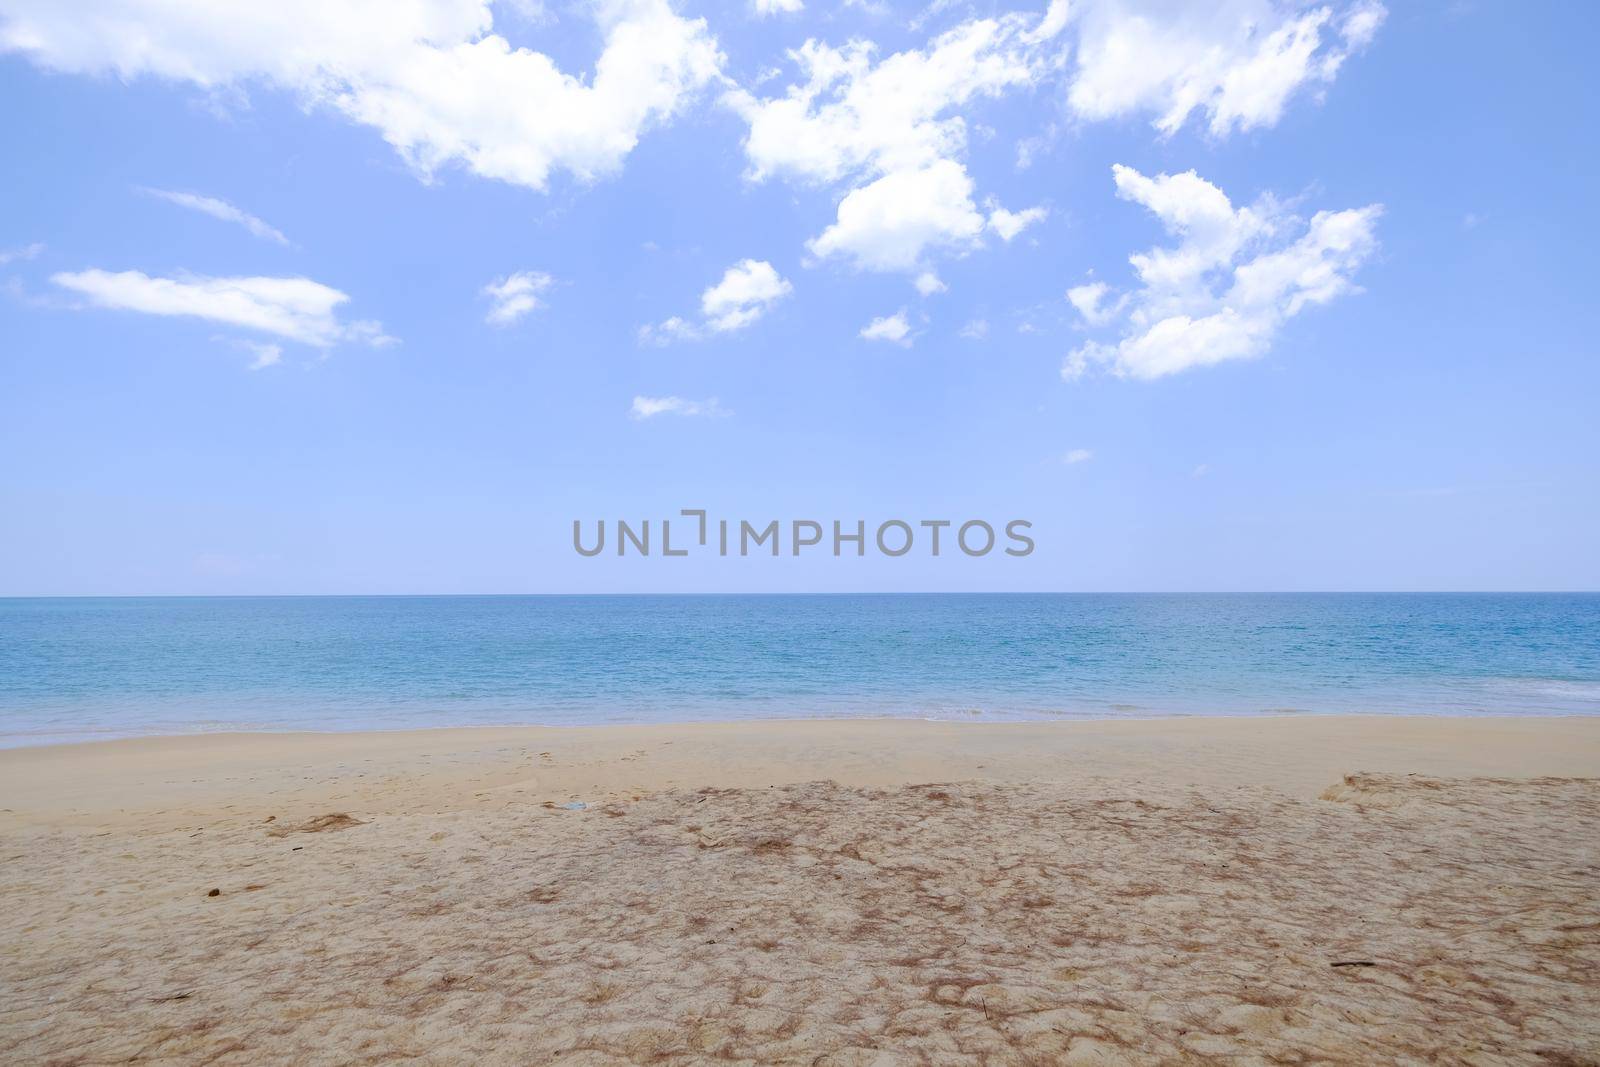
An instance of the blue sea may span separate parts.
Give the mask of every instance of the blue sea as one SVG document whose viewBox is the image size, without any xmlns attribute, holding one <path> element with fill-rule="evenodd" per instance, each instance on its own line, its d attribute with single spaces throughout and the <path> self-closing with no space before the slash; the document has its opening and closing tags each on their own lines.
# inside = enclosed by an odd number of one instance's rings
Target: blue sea
<svg viewBox="0 0 1600 1067">
<path fill-rule="evenodd" d="M 813 717 L 894 716 L 963 721 L 1347 713 L 1455 715 L 1600 714 L 1600 594 L 930 595 L 91 598 L 0 599 L 0 746 L 221 730 L 349 730 L 504 724 L 580 724 Z"/>
</svg>

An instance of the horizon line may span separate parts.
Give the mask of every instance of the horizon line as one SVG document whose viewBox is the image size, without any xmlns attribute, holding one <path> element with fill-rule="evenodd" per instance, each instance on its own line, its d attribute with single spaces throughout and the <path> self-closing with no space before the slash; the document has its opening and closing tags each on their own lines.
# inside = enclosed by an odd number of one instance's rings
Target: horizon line
<svg viewBox="0 0 1600 1067">
<path fill-rule="evenodd" d="M 394 599 L 670 597 L 740 597 L 965 596 L 1389 596 L 1600 595 L 1600 589 L 1222 589 L 1213 590 L 847 590 L 825 591 L 642 591 L 558 592 L 306 593 L 46 593 L 24 594 L 0 593 L 0 600 L 125 599 Z"/>
</svg>

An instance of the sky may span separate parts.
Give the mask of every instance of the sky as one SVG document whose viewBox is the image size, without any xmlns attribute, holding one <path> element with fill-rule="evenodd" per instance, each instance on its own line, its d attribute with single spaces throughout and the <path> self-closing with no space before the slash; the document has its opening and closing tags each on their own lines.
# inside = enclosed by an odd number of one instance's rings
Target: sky
<svg viewBox="0 0 1600 1067">
<path fill-rule="evenodd" d="M 1600 588 L 1600 325 L 1593 294 L 1597 8 L 1562 4 L 1069 0 L 1038 5 L 848 1 L 281 0 L 277 3 L 0 0 L 0 344 L 0 595 L 1070 590 L 1463 590 Z M 660 555 L 661 519 L 681 545 L 695 519 L 783 523 L 782 553 Z M 923 520 L 986 521 L 1003 533 L 994 552 L 930 554 Z M 655 527 L 651 556 L 614 554 L 616 520 Z M 873 529 L 896 518 L 914 529 L 913 551 L 890 557 L 871 544 Z M 829 551 L 832 521 L 867 523 L 868 551 Z M 574 519 L 589 542 L 604 518 L 613 540 L 592 559 L 573 551 Z M 795 519 L 822 524 L 822 547 L 790 551 Z M 1027 556 L 1002 553 L 1010 521 L 1030 522 Z"/>
</svg>

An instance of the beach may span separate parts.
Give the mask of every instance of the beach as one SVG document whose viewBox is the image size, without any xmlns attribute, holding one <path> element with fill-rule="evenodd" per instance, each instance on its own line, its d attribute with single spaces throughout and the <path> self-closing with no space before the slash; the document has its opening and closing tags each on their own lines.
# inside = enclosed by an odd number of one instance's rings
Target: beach
<svg viewBox="0 0 1600 1067">
<path fill-rule="evenodd" d="M 892 1063 L 1353 1062 L 1588 1063 L 1600 1056 L 1595 977 L 1600 969 L 1600 719 L 1293 717 L 974 725 L 901 721 L 826 721 L 157 738 L 0 751 L 1 914 L 0 1037 L 12 1062 L 337 1063 Z"/>
</svg>

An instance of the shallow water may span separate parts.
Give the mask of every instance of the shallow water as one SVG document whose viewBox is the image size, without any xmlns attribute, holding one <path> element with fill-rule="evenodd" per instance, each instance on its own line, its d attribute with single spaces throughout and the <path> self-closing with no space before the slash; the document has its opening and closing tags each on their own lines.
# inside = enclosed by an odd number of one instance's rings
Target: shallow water
<svg viewBox="0 0 1600 1067">
<path fill-rule="evenodd" d="M 925 595 L 131 598 L 0 599 L 0 745 L 209 730 L 332 730 L 502 724 L 558 724 L 884 715 L 981 721 L 1261 713 L 1600 714 L 1600 594 L 929 594 Z"/>
</svg>

